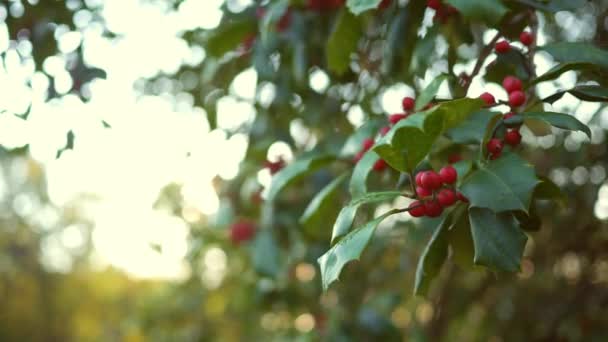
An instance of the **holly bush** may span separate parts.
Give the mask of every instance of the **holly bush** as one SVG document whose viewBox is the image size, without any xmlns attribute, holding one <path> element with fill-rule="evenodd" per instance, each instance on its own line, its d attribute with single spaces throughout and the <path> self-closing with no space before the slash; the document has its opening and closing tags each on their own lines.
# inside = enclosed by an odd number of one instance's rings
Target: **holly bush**
<svg viewBox="0 0 608 342">
<path fill-rule="evenodd" d="M 182 38 L 193 48 L 202 46 L 206 56 L 201 62 L 182 65 L 177 72 L 146 79 L 144 92 L 155 94 L 155 84 L 169 80 L 175 97 L 187 95 L 195 107 L 203 108 L 211 129 L 248 137 L 248 147 L 236 177 L 216 181 L 221 206 L 215 215 L 192 222 L 188 258 L 192 276 L 148 301 L 134 319 L 141 335 L 156 339 L 237 339 L 370 340 L 601 340 L 607 336 L 608 270 L 606 224 L 596 217 L 607 157 L 601 120 L 608 97 L 606 72 L 608 65 L 607 1 L 513 0 L 391 0 L 277 0 L 252 2 L 227 1 L 222 6 L 222 20 L 216 28 L 185 31 Z M 256 115 L 232 128 L 221 123 L 233 114 L 220 109 L 225 98 L 249 105 Z M 175 184 L 166 186 L 156 205 L 183 217 L 183 200 Z M 255 97 L 242 99 L 234 89 L 235 79 L 253 70 L 256 76 Z M 218 254 L 227 256 L 220 280 L 209 275 Z M 284 155 L 269 152 L 280 145 Z M 175 9 L 187 2 L 174 1 Z"/>
</svg>

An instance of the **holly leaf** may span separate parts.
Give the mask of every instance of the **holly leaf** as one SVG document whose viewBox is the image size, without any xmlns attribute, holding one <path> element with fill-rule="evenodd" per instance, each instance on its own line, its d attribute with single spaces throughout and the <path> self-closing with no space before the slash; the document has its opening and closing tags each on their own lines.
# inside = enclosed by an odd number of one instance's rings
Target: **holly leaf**
<svg viewBox="0 0 608 342">
<path fill-rule="evenodd" d="M 574 116 L 566 114 L 553 112 L 526 112 L 521 114 L 526 121 L 531 120 L 536 120 L 541 121 L 556 127 L 568 130 L 579 131 L 584 132 L 591 139 L 591 131 L 588 126 L 585 125 L 576 119 Z"/>
<path fill-rule="evenodd" d="M 565 93 L 569 93 L 574 96 L 584 101 L 593 102 L 608 102 L 608 89 L 600 86 L 594 85 L 580 85 L 571 89 L 558 92 L 541 100 L 551 104 L 562 98 Z"/>
<path fill-rule="evenodd" d="M 335 160 L 335 156 L 326 154 L 317 154 L 296 161 L 288 165 L 276 174 L 273 177 L 267 196 L 267 201 L 271 202 L 275 200 L 277 196 L 285 187 L 294 182 L 326 165 Z"/>
<path fill-rule="evenodd" d="M 447 233 L 449 217 L 447 215 L 436 228 L 433 234 L 424 249 L 419 259 L 416 271 L 415 278 L 414 293 L 415 295 L 424 296 L 428 293 L 431 281 L 437 276 L 448 254 L 448 244 Z"/>
<path fill-rule="evenodd" d="M 389 201 L 401 195 L 401 192 L 391 191 L 389 192 L 376 192 L 364 194 L 352 200 L 347 206 L 343 207 L 338 216 L 333 227 L 331 240 L 332 244 L 339 240 L 338 239 L 347 234 L 350 229 L 360 206 L 365 204 Z"/>
<path fill-rule="evenodd" d="M 355 197 L 361 196 L 367 192 L 367 179 L 370 173 L 373 169 L 373 166 L 379 158 L 377 154 L 372 151 L 367 151 L 363 156 L 357 163 L 354 169 L 350 180 L 349 189 L 352 196 Z"/>
<path fill-rule="evenodd" d="M 499 0 L 447 0 L 446 2 L 458 9 L 458 10 L 464 17 L 481 21 L 491 24 L 495 24 L 499 23 L 504 15 L 508 12 L 508 8 Z"/>
<path fill-rule="evenodd" d="M 376 9 L 382 0 L 347 0 L 347 1 L 346 5 L 351 12 L 356 15 L 358 15 L 368 10 L 375 9 Z"/>
<path fill-rule="evenodd" d="M 451 129 L 446 131 L 446 135 L 455 143 L 464 144 L 478 144 L 482 142 L 486 129 L 488 125 L 495 115 L 498 115 L 499 113 L 486 110 L 481 110 L 471 114 L 469 118 L 460 125 Z"/>
<path fill-rule="evenodd" d="M 557 185 L 547 177 L 539 176 L 540 182 L 536 187 L 533 194 L 534 199 L 550 200 L 554 200 L 563 208 L 565 208 L 567 204 L 567 197 L 562 191 L 558 185 Z"/>
<path fill-rule="evenodd" d="M 327 216 L 331 216 L 331 209 L 334 204 L 340 186 L 344 181 L 348 175 L 345 173 L 336 178 L 322 189 L 311 201 L 300 218 L 298 222 L 309 231 L 317 231 L 325 224 Z"/>
<path fill-rule="evenodd" d="M 604 68 L 608 68 L 608 51 L 599 48 L 594 44 L 579 42 L 556 42 L 539 47 L 539 49 L 547 52 L 556 60 L 560 62 L 590 63 Z"/>
<path fill-rule="evenodd" d="M 403 172 L 410 172 L 421 161 L 426 157 L 431 150 L 437 138 L 445 131 L 459 125 L 483 105 L 483 100 L 463 98 L 455 100 L 443 102 L 424 112 L 413 114 L 398 123 L 381 139 L 377 142 L 373 150 L 379 154 L 391 167 Z"/>
<path fill-rule="evenodd" d="M 320 266 L 321 277 L 323 289 L 326 290 L 334 281 L 338 280 L 341 271 L 348 262 L 359 259 L 363 251 L 371 239 L 378 225 L 387 217 L 400 212 L 397 210 L 393 210 L 386 213 L 358 228 L 354 230 L 345 236 L 317 260 Z"/>
<path fill-rule="evenodd" d="M 474 257 L 474 263 L 478 265 L 482 265 L 492 269 L 510 272 L 517 272 L 520 268 L 521 260 L 527 239 L 527 236 L 522 232 L 512 214 L 508 213 L 503 213 L 497 214 L 488 209 L 476 207 L 469 208 L 469 216 L 475 252 Z"/>
<path fill-rule="evenodd" d="M 471 207 L 487 208 L 495 212 L 499 212 L 515 210 L 520 210 L 527 213 L 529 208 L 533 190 L 539 181 L 536 177 L 533 167 L 528 163 L 515 154 L 509 153 L 481 167 L 470 174 L 461 184 L 461 192 L 469 199 Z"/>
<path fill-rule="evenodd" d="M 567 63 L 562 63 L 555 66 L 548 71 L 542 75 L 536 78 L 531 80 L 526 86 L 526 89 L 538 83 L 555 79 L 562 75 L 564 73 L 568 71 L 577 70 L 591 70 L 596 71 L 597 67 L 593 64 L 585 62 L 571 62 Z"/>
<path fill-rule="evenodd" d="M 420 93 L 416 99 L 415 103 L 415 107 L 416 111 L 418 111 L 425 107 L 427 104 L 431 102 L 436 95 L 442 83 L 450 77 L 446 73 L 438 76 L 426 87 Z"/>
<path fill-rule="evenodd" d="M 362 33 L 361 25 L 359 19 L 347 10 L 342 9 L 337 18 L 334 27 L 326 45 L 327 64 L 329 69 L 338 74 L 342 74 L 347 71 L 349 67 L 351 54 L 356 50 L 357 44 Z"/>
<path fill-rule="evenodd" d="M 341 157 L 353 156 L 361 150 L 363 141 L 368 138 L 374 138 L 377 134 L 378 130 L 384 125 L 386 125 L 386 121 L 380 120 L 376 120 L 372 119 L 367 121 L 360 127 L 348 138 L 344 144 L 340 153 Z"/>
<path fill-rule="evenodd" d="M 447 231 L 448 241 L 452 251 L 452 257 L 456 264 L 466 269 L 472 269 L 474 266 L 474 246 L 469 219 L 469 217 L 466 212 L 458 217 L 452 227 Z"/>
</svg>

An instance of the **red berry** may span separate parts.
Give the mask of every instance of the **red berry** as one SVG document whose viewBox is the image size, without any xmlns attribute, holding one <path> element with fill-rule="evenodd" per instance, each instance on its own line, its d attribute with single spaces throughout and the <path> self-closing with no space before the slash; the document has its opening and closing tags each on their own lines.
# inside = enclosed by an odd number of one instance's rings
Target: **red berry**
<svg viewBox="0 0 608 342">
<path fill-rule="evenodd" d="M 533 34 L 527 31 L 525 31 L 521 33 L 519 38 L 520 38 L 521 43 L 525 45 L 525 46 L 529 46 L 533 43 L 534 39 Z"/>
<path fill-rule="evenodd" d="M 503 117 L 503 120 L 506 120 L 516 115 L 516 113 L 512 112 L 508 112 L 510 113 L 506 113 Z"/>
<path fill-rule="evenodd" d="M 497 152 L 499 153 L 490 154 L 490 160 L 494 160 L 499 158 L 501 156 L 501 152 Z"/>
<path fill-rule="evenodd" d="M 434 9 L 434 10 L 438 10 L 442 5 L 440 0 L 427 0 L 427 7 Z"/>
<path fill-rule="evenodd" d="M 522 137 L 518 130 L 514 129 L 508 131 L 505 135 L 504 139 L 505 143 L 509 145 L 514 147 L 520 144 Z"/>
<path fill-rule="evenodd" d="M 511 49 L 510 43 L 505 40 L 503 40 L 496 43 L 495 48 L 496 53 L 501 53 L 499 54 L 506 53 Z"/>
<path fill-rule="evenodd" d="M 458 154 L 453 154 L 449 156 L 448 157 L 448 163 L 452 164 L 455 163 L 456 163 L 462 160 L 462 156 Z"/>
<path fill-rule="evenodd" d="M 443 208 L 437 201 L 433 200 L 425 202 L 424 206 L 425 208 L 425 212 L 428 217 L 436 217 L 440 216 L 443 210 Z"/>
<path fill-rule="evenodd" d="M 389 116 L 389 122 L 394 125 L 395 124 L 401 120 L 406 118 L 408 115 L 403 113 L 401 114 L 393 114 Z"/>
<path fill-rule="evenodd" d="M 380 4 L 379 3 L 378 8 L 383 10 L 384 9 L 388 8 L 390 5 L 392 1 L 393 0 L 382 0 Z"/>
<path fill-rule="evenodd" d="M 415 100 L 411 97 L 404 97 L 402 101 L 402 107 L 404 111 L 410 111 L 410 110 L 414 109 L 415 104 Z"/>
<path fill-rule="evenodd" d="M 416 186 L 416 193 L 419 198 L 424 198 L 432 195 L 432 191 L 426 188 L 418 186 L 417 188 Z"/>
<path fill-rule="evenodd" d="M 454 190 L 445 188 L 440 191 L 437 195 L 437 200 L 441 206 L 446 207 L 450 206 L 456 202 L 457 198 L 455 192 L 454 194 Z"/>
<path fill-rule="evenodd" d="M 423 107 L 423 110 L 427 110 L 435 106 L 436 104 L 432 102 L 429 103 Z"/>
<path fill-rule="evenodd" d="M 291 11 L 289 8 L 285 13 L 278 21 L 276 25 L 276 27 L 277 31 L 282 32 L 283 32 L 288 29 L 291 23 Z"/>
<path fill-rule="evenodd" d="M 386 127 L 382 127 L 379 131 L 380 135 L 383 136 L 384 136 L 390 131 L 391 127 L 389 126 L 384 126 Z"/>
<path fill-rule="evenodd" d="M 492 138 L 494 139 L 490 139 L 487 144 L 487 149 L 490 154 L 500 154 L 503 148 L 503 144 L 502 141 L 496 138 Z"/>
<path fill-rule="evenodd" d="M 487 92 L 485 92 L 480 95 L 480 99 L 481 99 L 488 105 L 492 105 L 495 103 L 495 99 L 493 95 Z"/>
<path fill-rule="evenodd" d="M 422 176 L 421 179 L 422 187 L 432 190 L 438 189 L 441 185 L 441 178 L 436 172 L 432 171 L 425 171 Z"/>
<path fill-rule="evenodd" d="M 362 144 L 363 150 L 363 151 L 367 151 L 372 148 L 374 144 L 374 140 L 370 138 L 365 138 L 367 139 L 364 139 Z"/>
<path fill-rule="evenodd" d="M 264 162 L 264 167 L 268 168 L 272 176 L 273 175 L 274 175 L 285 167 L 285 162 L 281 157 L 279 160 L 275 162 L 267 161 Z"/>
<path fill-rule="evenodd" d="M 521 91 L 515 91 L 509 94 L 509 104 L 513 107 L 517 107 L 522 105 L 525 103 L 526 99 L 525 93 Z"/>
<path fill-rule="evenodd" d="M 458 200 L 462 201 L 463 202 L 467 203 L 469 202 L 468 198 L 465 197 L 461 192 L 457 192 L 456 196 Z"/>
<path fill-rule="evenodd" d="M 409 212 L 411 216 L 416 217 L 421 217 L 425 215 L 426 214 L 425 209 L 425 205 L 420 201 L 413 201 L 409 206 Z"/>
<path fill-rule="evenodd" d="M 439 171 L 439 175 L 443 184 L 452 184 L 456 182 L 458 176 L 457 171 L 453 166 L 449 165 L 444 167 Z"/>
<path fill-rule="evenodd" d="M 418 173 L 417 173 L 415 177 L 415 182 L 417 186 L 422 187 L 423 187 L 422 182 L 422 177 L 424 173 L 423 171 Z"/>
<path fill-rule="evenodd" d="M 522 90 L 522 82 L 517 77 L 513 76 L 508 76 L 504 78 L 502 83 L 503 87 L 507 92 L 507 93 L 511 93 L 518 90 Z"/>
<path fill-rule="evenodd" d="M 359 162 L 361 160 L 365 153 L 365 151 L 360 151 L 354 156 L 353 161 L 355 164 Z"/>
<path fill-rule="evenodd" d="M 239 243 L 251 240 L 254 237 L 256 229 L 254 224 L 249 221 L 242 220 L 232 224 L 230 228 L 230 237 L 231 241 L 235 244 L 239 244 Z"/>
<path fill-rule="evenodd" d="M 373 166 L 373 170 L 380 172 L 386 169 L 387 165 L 387 163 L 382 159 L 380 159 L 376 161 Z"/>
</svg>

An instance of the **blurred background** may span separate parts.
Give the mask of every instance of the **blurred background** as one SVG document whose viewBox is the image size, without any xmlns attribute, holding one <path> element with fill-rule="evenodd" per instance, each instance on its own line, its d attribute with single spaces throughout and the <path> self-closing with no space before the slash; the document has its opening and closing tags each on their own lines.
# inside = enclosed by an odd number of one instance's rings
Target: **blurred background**
<svg viewBox="0 0 608 342">
<path fill-rule="evenodd" d="M 429 233 L 424 220 L 413 221 L 406 215 L 385 223 L 361 261 L 348 267 L 340 282 L 322 292 L 316 259 L 328 249 L 334 217 L 349 197 L 344 193 L 316 224 L 304 227 L 297 221 L 313 195 L 347 168 L 343 165 L 316 172 L 285 192 L 273 210 L 273 229 L 258 233 L 253 241 L 234 241 L 234 222 L 248 222 L 258 227 L 271 172 L 265 165 L 316 150 L 341 151 L 348 137 L 365 124 L 377 127 L 388 114 L 400 111 L 401 97 L 412 96 L 443 71 L 458 75 L 473 68 L 477 55 L 476 44 L 489 41 L 496 31 L 457 17 L 440 23 L 423 1 L 393 1 L 384 9 L 367 12 L 365 31 L 351 62 L 340 75 L 326 69 L 322 53 L 338 9 L 318 11 L 305 1 L 296 1 L 275 28 L 260 12 L 270 1 L 224 0 L 1 0 L 0 15 L 0 341 L 348 341 L 352 340 L 477 341 L 608 341 L 608 186 L 606 182 L 608 111 L 603 102 L 586 102 L 567 94 L 544 109 L 569 112 L 592 128 L 593 137 L 553 129 L 550 136 L 523 129 L 526 154 L 540 172 L 558 184 L 568 199 L 566 206 L 542 205 L 538 208 L 543 223 L 538 232 L 531 234 L 521 272 L 515 276 L 463 269 L 450 261 L 427 300 L 411 296 L 415 264 Z M 608 1 L 573 1 L 580 4 L 567 10 L 538 12 L 538 44 L 557 41 L 586 41 L 608 49 Z M 605 74 L 595 70 L 582 72 L 568 71 L 554 81 L 539 83 L 535 88 L 540 98 Z M 467 96 L 475 97 L 487 90 L 503 101 L 508 96 L 498 83 L 476 78 Z M 399 175 L 389 171 L 370 181 L 377 189 L 394 187 Z M 539 75 L 556 64 L 548 54 L 539 52 L 534 59 Z M 439 97 L 459 96 L 448 82 L 441 87 Z"/>
</svg>

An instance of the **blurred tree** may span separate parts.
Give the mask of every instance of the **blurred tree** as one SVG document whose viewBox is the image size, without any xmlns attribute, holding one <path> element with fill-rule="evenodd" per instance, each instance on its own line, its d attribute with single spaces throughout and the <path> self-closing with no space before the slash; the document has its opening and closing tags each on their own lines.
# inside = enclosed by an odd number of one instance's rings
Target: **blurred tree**
<svg viewBox="0 0 608 342">
<path fill-rule="evenodd" d="M 215 181 L 221 204 L 215 216 L 189 218 L 178 184 L 168 184 L 155 205 L 191 222 L 187 260 L 192 274 L 184 282 L 152 285 L 132 281 L 114 272 L 88 272 L 85 260 L 68 274 L 55 273 L 40 259 L 45 232 L 20 215 L 18 204 L 8 205 L 2 231 L 3 299 L 1 340 L 329 340 L 601 341 L 608 338 L 608 252 L 605 145 L 608 53 L 608 1 L 464 0 L 428 1 L 367 0 L 325 1 L 285 0 L 245 2 L 227 0 L 221 5 L 222 17 L 218 27 L 182 32 L 185 42 L 206 51 L 201 63 L 186 63 L 176 72 L 145 80 L 147 94 L 163 89 L 154 85 L 169 80 L 176 99 L 186 95 L 205 112 L 211 129 L 248 136 L 248 150 L 234 179 Z M 80 48 L 61 52 L 56 37 L 80 28 L 75 15 L 84 9 L 102 24 L 101 1 L 6 1 L 2 8 L 12 43 L 2 57 L 26 40 L 32 51 L 19 56 L 46 73 L 44 61 L 57 54 L 66 59 L 75 92 L 94 77 L 103 77 L 103 71 L 87 66 Z M 40 174 L 2 198 L 4 203 L 16 203 L 16 196 L 36 194 L 38 203 L 48 204 Z M 251 121 L 233 119 L 240 116 L 219 109 L 226 99 L 245 103 L 255 113 Z M 253 99 L 243 95 L 235 83 L 253 72 L 256 82 Z M 170 11 L 188 6 L 190 1 L 173 1 Z M 69 131 L 67 149 L 78 143 L 78 136 Z M 450 179 L 448 163 L 457 170 L 457 180 Z M 52 81 L 49 98 L 66 93 L 54 91 Z M 406 213 L 421 204 L 422 213 Z M 4 152 L 3 162 L 16 162 Z M 396 114 L 384 111 L 403 106 Z"/>
</svg>

